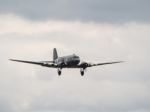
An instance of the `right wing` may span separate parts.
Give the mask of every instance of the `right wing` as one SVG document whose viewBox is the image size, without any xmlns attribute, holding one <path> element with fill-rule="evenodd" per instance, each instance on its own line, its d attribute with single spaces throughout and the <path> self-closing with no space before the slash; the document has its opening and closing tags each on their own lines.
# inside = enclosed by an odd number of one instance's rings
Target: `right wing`
<svg viewBox="0 0 150 112">
<path fill-rule="evenodd" d="M 31 64 L 39 65 L 47 67 L 57 68 L 57 65 L 54 64 L 53 61 L 42 61 L 38 62 L 28 61 L 21 60 L 11 59 L 9 60 L 19 62 Z"/>
</svg>

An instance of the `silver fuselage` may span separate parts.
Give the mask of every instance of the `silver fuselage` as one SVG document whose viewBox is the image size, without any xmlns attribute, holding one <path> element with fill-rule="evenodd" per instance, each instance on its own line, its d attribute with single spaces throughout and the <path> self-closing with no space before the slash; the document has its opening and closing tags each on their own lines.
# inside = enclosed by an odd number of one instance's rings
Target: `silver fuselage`
<svg viewBox="0 0 150 112">
<path fill-rule="evenodd" d="M 78 56 L 74 54 L 72 55 L 62 57 L 58 57 L 55 61 L 55 65 L 56 64 L 61 67 L 66 68 L 70 68 L 75 66 L 79 64 L 80 63 L 80 59 L 79 56 Z"/>
</svg>

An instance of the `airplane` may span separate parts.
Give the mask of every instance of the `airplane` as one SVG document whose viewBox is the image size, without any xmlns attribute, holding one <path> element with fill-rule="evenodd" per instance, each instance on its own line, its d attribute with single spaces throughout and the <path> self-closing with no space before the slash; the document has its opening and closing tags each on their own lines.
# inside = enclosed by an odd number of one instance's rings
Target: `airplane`
<svg viewBox="0 0 150 112">
<path fill-rule="evenodd" d="M 57 68 L 58 75 L 60 76 L 62 72 L 62 69 L 65 68 L 79 68 L 80 70 L 81 77 L 82 76 L 84 76 L 84 71 L 85 73 L 86 68 L 95 66 L 99 66 L 111 64 L 114 64 L 124 62 L 122 61 L 109 62 L 101 63 L 93 64 L 85 62 L 81 62 L 80 59 L 80 57 L 76 55 L 75 54 L 61 57 L 58 57 L 57 51 L 55 47 L 53 50 L 53 61 L 41 61 L 37 62 L 33 61 L 26 61 L 22 60 L 10 59 L 8 60 L 19 62 L 31 64 L 40 65 L 45 67 L 56 68 Z"/>
</svg>

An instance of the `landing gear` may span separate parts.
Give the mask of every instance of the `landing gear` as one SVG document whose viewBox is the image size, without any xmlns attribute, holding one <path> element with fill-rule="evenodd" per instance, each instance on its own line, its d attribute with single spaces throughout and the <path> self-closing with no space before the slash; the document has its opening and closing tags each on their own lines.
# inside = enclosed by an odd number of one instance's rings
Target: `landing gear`
<svg viewBox="0 0 150 112">
<path fill-rule="evenodd" d="M 84 76 L 84 69 L 82 67 L 80 70 L 81 76 Z"/>
<path fill-rule="evenodd" d="M 57 70 L 59 77 L 61 74 L 61 68 L 57 68 L 59 69 Z"/>
</svg>

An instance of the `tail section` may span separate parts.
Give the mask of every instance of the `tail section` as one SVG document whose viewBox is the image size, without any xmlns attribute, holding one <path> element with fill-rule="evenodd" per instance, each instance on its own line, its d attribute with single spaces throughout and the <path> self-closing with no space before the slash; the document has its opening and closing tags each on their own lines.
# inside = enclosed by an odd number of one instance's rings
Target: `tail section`
<svg viewBox="0 0 150 112">
<path fill-rule="evenodd" d="M 58 57 L 57 51 L 55 47 L 53 50 L 53 61 L 55 61 Z"/>
</svg>

